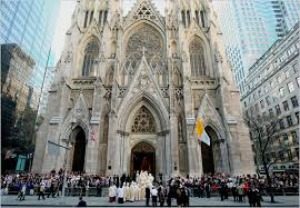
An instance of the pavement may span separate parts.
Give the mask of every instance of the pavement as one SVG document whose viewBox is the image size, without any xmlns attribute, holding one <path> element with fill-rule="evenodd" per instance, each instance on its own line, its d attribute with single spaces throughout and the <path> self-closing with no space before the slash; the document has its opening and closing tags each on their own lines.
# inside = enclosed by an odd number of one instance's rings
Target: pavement
<svg viewBox="0 0 300 208">
<path fill-rule="evenodd" d="M 23 201 L 16 200 L 16 196 L 10 195 L 1 196 L 1 207 L 23 207 L 21 208 L 28 207 L 75 207 L 79 201 L 77 197 L 69 197 L 47 198 L 44 200 L 37 200 L 37 196 L 26 196 L 26 199 Z M 200 198 L 194 197 L 190 199 L 190 206 L 193 207 L 249 207 L 248 199 L 241 203 L 232 201 L 234 200 L 231 197 L 227 200 L 221 201 L 219 197 L 205 198 Z M 145 201 L 132 202 L 126 202 L 123 204 L 113 203 L 109 203 L 107 197 L 84 197 L 84 199 L 87 203 L 89 207 L 145 207 Z M 270 198 L 265 196 L 261 206 L 266 207 L 299 207 L 299 196 L 276 196 L 275 199 L 276 203 L 270 203 Z M 176 201 L 177 200 L 173 199 L 172 204 L 175 208 L 176 204 Z M 152 206 L 151 201 L 150 204 Z"/>
</svg>

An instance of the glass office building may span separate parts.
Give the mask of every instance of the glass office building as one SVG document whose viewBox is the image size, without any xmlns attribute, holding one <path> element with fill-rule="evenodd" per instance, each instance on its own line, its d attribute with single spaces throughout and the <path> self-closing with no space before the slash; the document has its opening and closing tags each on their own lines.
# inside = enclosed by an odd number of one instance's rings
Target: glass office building
<svg viewBox="0 0 300 208">
<path fill-rule="evenodd" d="M 221 28 L 224 35 L 224 41 L 228 58 L 233 70 L 236 83 L 241 91 L 245 90 L 244 82 L 251 66 L 277 39 L 281 39 L 299 20 L 300 4 L 300 0 L 246 0 L 248 1 L 234 0 L 227 1 L 213 0 L 214 6 L 219 18 Z"/>
<path fill-rule="evenodd" d="M 0 44 L 9 44 L 13 43 L 18 45 L 24 52 L 34 59 L 35 63 L 35 67 L 29 79 L 23 81 L 28 85 L 32 87 L 35 98 L 33 101 L 38 103 L 43 82 L 44 74 L 47 66 L 54 64 L 50 50 L 55 29 L 56 18 L 57 16 L 60 4 L 60 0 L 1 0 L 0 15 Z M 33 106 L 37 106 L 35 102 Z"/>
</svg>

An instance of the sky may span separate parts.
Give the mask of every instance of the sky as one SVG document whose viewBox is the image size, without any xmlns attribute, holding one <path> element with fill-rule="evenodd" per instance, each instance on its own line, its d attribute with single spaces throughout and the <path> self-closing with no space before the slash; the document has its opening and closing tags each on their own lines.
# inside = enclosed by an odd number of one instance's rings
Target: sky
<svg viewBox="0 0 300 208">
<path fill-rule="evenodd" d="M 61 0 L 61 2 L 59 14 L 57 20 L 56 28 L 52 44 L 52 50 L 54 54 L 54 64 L 55 62 L 56 64 L 60 57 L 64 47 L 65 35 L 71 24 L 71 17 L 75 8 L 77 1 L 78 0 Z M 127 14 L 130 9 L 134 4 L 136 0 L 123 0 L 124 8 L 124 14 Z M 152 0 L 161 14 L 164 14 L 164 10 L 165 2 L 162 0 Z"/>
<path fill-rule="evenodd" d="M 58 61 L 61 55 L 64 45 L 65 38 L 65 34 L 69 28 L 71 24 L 71 17 L 75 8 L 77 1 L 75 0 L 61 0 L 61 2 L 59 14 L 57 19 L 56 28 L 52 44 L 52 48 L 54 55 L 54 59 L 55 63 Z"/>
</svg>

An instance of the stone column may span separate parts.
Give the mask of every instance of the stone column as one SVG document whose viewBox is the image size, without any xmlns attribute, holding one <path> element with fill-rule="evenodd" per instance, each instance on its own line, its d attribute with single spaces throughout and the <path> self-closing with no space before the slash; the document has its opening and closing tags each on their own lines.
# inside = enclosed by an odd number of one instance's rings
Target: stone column
<svg viewBox="0 0 300 208">
<path fill-rule="evenodd" d="M 164 163 L 165 159 L 164 148 L 165 150 L 165 144 L 164 137 L 160 135 L 158 135 L 157 142 L 156 153 L 155 158 L 156 156 L 156 175 L 158 176 L 159 172 L 160 173 L 164 174 L 164 170 L 163 169 L 164 165 L 162 165 L 167 163 Z"/>
<path fill-rule="evenodd" d="M 172 176 L 178 176 L 179 174 L 179 157 L 178 140 L 178 134 L 177 130 L 178 128 L 177 126 L 178 124 L 176 116 L 173 114 L 171 114 L 170 119 L 170 128 L 171 146 L 171 156 L 172 160 L 171 167 L 172 168 L 171 173 Z"/>
<path fill-rule="evenodd" d="M 120 133 L 121 137 L 121 164 L 122 162 L 121 166 L 122 174 L 124 173 L 129 174 L 130 156 L 131 151 L 129 141 L 129 134 L 125 132 L 121 132 L 123 133 Z"/>
<path fill-rule="evenodd" d="M 121 135 L 116 133 L 115 124 L 117 121 L 114 114 L 110 113 L 109 124 L 109 130 L 107 154 L 108 166 L 111 166 L 111 170 L 107 169 L 109 168 L 107 167 L 106 175 L 108 175 L 119 174 L 120 170 L 120 156 L 121 146 L 120 140 L 121 140 L 120 136 Z"/>
<path fill-rule="evenodd" d="M 223 139 L 221 139 L 219 145 L 220 145 L 220 149 L 222 162 L 222 172 L 228 173 L 229 175 L 230 171 L 229 154 L 229 152 L 227 147 L 228 143 Z"/>
<path fill-rule="evenodd" d="M 92 174 L 96 174 L 97 173 L 99 162 L 98 164 L 99 152 L 99 138 L 95 135 L 98 135 L 99 130 L 98 126 L 94 125 L 93 124 L 90 128 L 90 134 L 94 134 L 94 135 L 92 139 L 91 135 L 88 135 L 88 141 L 86 145 L 85 158 L 85 171 L 88 173 Z"/>
<path fill-rule="evenodd" d="M 165 136 L 164 153 L 165 151 L 165 161 L 163 162 L 165 165 L 165 169 L 164 171 L 166 172 L 164 174 L 166 178 L 167 180 L 171 175 L 172 161 L 173 163 L 171 156 L 171 140 L 170 135 L 168 132 Z"/>
<path fill-rule="evenodd" d="M 203 174 L 202 164 L 201 145 L 199 145 L 197 138 L 196 139 L 193 131 L 194 129 L 194 121 L 192 122 L 188 121 L 187 124 L 187 128 L 188 138 L 187 136 L 188 152 L 189 170 L 189 175 L 192 176 L 199 176 L 202 174 Z"/>
</svg>

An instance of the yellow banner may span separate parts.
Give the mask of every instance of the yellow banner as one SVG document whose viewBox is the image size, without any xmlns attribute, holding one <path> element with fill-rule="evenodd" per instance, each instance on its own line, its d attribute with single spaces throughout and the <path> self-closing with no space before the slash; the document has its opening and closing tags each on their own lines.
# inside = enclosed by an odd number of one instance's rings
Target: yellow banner
<svg viewBox="0 0 300 208">
<path fill-rule="evenodd" d="M 195 126 L 196 133 L 199 139 L 201 137 L 204 131 L 204 124 L 202 119 L 197 119 L 196 124 L 196 128 Z"/>
</svg>

